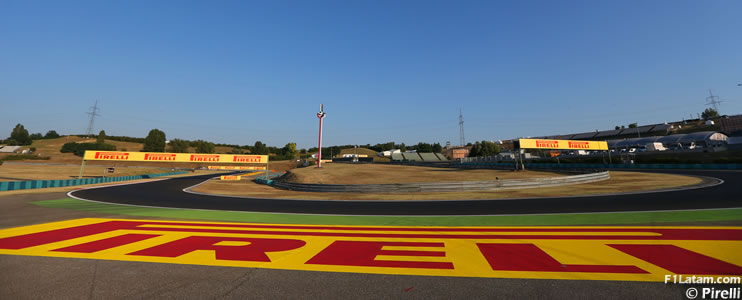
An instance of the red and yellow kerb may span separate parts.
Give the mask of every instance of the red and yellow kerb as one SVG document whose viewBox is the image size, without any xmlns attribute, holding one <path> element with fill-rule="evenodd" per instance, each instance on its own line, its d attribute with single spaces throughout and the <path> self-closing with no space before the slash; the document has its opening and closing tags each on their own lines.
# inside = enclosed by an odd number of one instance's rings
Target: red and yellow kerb
<svg viewBox="0 0 742 300">
<path fill-rule="evenodd" d="M 89 218 L 0 230 L 0 254 L 83 258 L 150 262 L 318 271 L 439 276 L 650 281 L 663 281 L 666 275 L 742 275 L 742 227 L 403 227 L 292 225 L 104 219 Z"/>
</svg>

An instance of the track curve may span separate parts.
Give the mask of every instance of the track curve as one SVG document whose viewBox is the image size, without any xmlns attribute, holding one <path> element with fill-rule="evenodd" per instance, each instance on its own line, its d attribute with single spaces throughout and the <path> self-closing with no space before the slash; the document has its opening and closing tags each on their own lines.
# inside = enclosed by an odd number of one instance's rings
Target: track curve
<svg viewBox="0 0 742 300">
<path fill-rule="evenodd" d="M 662 170 L 653 172 L 711 177 L 721 179 L 724 183 L 708 187 L 675 191 L 614 195 L 520 199 L 433 201 L 337 201 L 242 198 L 186 193 L 183 189 L 196 185 L 215 176 L 208 175 L 174 178 L 151 182 L 91 188 L 69 192 L 70 196 L 84 200 L 130 205 L 176 208 L 261 212 L 352 215 L 482 215 L 616 212 L 701 209 L 742 207 L 742 196 L 739 192 L 742 184 L 742 172 L 738 171 Z"/>
</svg>

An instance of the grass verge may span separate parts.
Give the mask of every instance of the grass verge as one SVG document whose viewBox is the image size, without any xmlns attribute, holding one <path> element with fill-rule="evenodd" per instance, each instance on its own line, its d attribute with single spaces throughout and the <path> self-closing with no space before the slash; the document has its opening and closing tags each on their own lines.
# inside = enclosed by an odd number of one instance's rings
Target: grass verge
<svg viewBox="0 0 742 300">
<path fill-rule="evenodd" d="M 642 225 L 664 223 L 680 223 L 742 221 L 742 208 L 685 211 L 642 212 L 620 213 L 596 213 L 574 214 L 484 216 L 343 216 L 321 215 L 286 214 L 179 209 L 139 207 L 90 202 L 69 198 L 38 201 L 32 203 L 44 207 L 81 210 L 99 213 L 127 215 L 131 216 L 192 219 L 214 221 L 290 224 L 354 225 L 419 226 L 520 226 L 543 225 Z"/>
</svg>

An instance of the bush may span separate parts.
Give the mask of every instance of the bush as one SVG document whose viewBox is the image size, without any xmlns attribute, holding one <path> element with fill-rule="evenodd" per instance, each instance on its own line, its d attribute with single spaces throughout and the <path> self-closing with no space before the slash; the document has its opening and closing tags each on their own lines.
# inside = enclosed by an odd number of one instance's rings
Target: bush
<svg viewBox="0 0 742 300">
<path fill-rule="evenodd" d="M 50 130 L 44 135 L 44 139 L 49 139 L 58 138 L 61 136 L 54 130 Z"/>
<path fill-rule="evenodd" d="M 166 145 L 166 136 L 164 132 L 160 130 L 156 129 L 152 129 L 144 140 L 144 146 L 142 151 L 147 152 L 164 152 Z"/>
</svg>

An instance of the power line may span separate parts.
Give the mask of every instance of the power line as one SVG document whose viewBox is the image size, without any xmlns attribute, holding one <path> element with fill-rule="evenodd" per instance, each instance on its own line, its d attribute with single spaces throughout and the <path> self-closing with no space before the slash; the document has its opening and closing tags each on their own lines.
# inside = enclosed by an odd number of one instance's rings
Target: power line
<svg viewBox="0 0 742 300">
<path fill-rule="evenodd" d="M 98 102 L 96 99 L 95 105 L 92 107 L 90 107 L 91 111 L 86 113 L 90 116 L 89 123 L 87 130 L 87 136 L 90 137 L 93 131 L 94 124 L 94 120 L 96 116 L 100 116 L 101 115 L 97 113 L 99 109 L 97 106 Z"/>
<path fill-rule="evenodd" d="M 464 123 L 462 111 L 460 107 L 459 123 L 460 127 L 460 146 L 464 146 L 465 144 L 464 125 Z"/>
<path fill-rule="evenodd" d="M 705 98 L 707 101 L 706 105 L 712 105 L 714 109 L 717 113 L 719 113 L 718 104 L 719 104 L 724 101 L 718 101 L 719 97 L 712 94 L 712 92 L 709 88 L 709 92 L 710 96 Z"/>
</svg>

